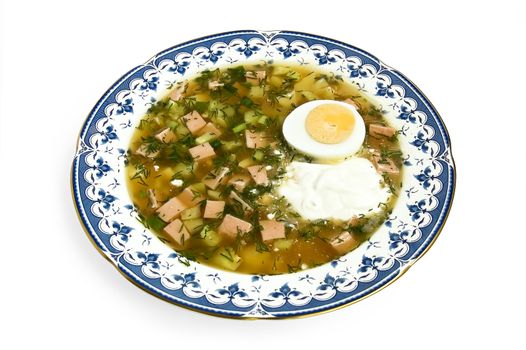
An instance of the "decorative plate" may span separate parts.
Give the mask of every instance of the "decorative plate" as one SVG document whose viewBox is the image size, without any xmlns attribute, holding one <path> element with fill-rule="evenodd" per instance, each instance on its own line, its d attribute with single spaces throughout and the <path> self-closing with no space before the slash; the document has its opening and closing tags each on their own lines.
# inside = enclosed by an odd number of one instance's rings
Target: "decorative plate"
<svg viewBox="0 0 526 350">
<path fill-rule="evenodd" d="M 213 315 L 246 318 L 279 318 L 313 314 L 350 304 L 366 297 L 394 281 L 426 251 L 438 236 L 451 206 L 455 183 L 455 176 L 449 138 L 443 122 L 429 101 L 411 81 L 370 54 L 348 44 L 310 34 L 284 31 L 261 32 L 248 30 L 218 34 L 175 46 L 156 55 L 147 62 L 132 69 L 116 82 L 101 98 L 90 113 L 81 130 L 72 169 L 72 185 L 74 200 L 82 223 L 95 246 L 121 273 L 138 286 L 154 295 L 178 305 Z M 152 103 L 163 96 L 174 83 L 194 75 L 201 70 L 246 61 L 281 61 L 315 66 L 342 76 L 381 104 L 391 125 L 399 129 L 405 167 L 402 191 L 391 216 L 369 240 L 347 255 L 322 266 L 296 273 L 273 276 L 250 275 L 227 272 L 186 260 L 160 241 L 136 220 L 137 213 L 130 199 L 125 183 L 124 158 L 134 127 Z"/>
</svg>

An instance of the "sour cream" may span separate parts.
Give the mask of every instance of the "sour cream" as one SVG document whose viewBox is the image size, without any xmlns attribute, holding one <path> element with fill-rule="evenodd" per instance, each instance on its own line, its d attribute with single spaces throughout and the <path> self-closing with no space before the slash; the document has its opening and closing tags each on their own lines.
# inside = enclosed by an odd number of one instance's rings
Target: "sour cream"
<svg viewBox="0 0 526 350">
<path fill-rule="evenodd" d="M 364 158 L 355 157 L 334 165 L 293 162 L 287 167 L 286 176 L 276 191 L 287 199 L 295 211 L 307 220 L 326 219 L 335 219 L 348 220 L 355 216 L 363 215 L 380 211 L 379 205 L 388 201 L 391 195 L 388 187 L 384 184 L 383 179 L 377 172 L 371 162 Z"/>
</svg>

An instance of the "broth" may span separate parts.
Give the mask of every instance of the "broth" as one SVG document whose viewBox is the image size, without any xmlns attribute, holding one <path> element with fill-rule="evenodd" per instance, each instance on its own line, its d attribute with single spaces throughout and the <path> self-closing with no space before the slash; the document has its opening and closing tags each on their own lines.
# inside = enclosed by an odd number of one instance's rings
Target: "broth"
<svg viewBox="0 0 526 350">
<path fill-rule="evenodd" d="M 225 269 L 244 273 L 263 274 L 290 273 L 324 264 L 353 249 L 368 238 L 386 219 L 393 207 L 401 186 L 402 155 L 396 133 L 390 136 L 370 132 L 370 124 L 389 127 L 380 110 L 352 85 L 337 76 L 310 67 L 272 64 L 252 64 L 207 71 L 174 87 L 170 94 L 152 106 L 136 128 L 127 157 L 127 174 L 129 191 L 143 224 L 157 234 L 159 238 L 188 259 Z M 374 163 L 392 195 L 387 203 L 382 203 L 381 210 L 371 214 L 345 221 L 332 219 L 310 221 L 303 219 L 275 189 L 286 172 L 285 168 L 291 161 L 312 162 L 311 158 L 292 149 L 283 138 L 281 127 L 288 114 L 297 106 L 315 99 L 345 100 L 358 106 L 367 128 L 365 141 L 357 156 L 369 159 Z M 174 197 L 183 198 L 184 192 L 193 194 L 186 198 L 185 210 L 171 218 L 158 209 Z M 262 221 L 270 219 L 285 231 L 285 237 L 263 241 L 262 236 Z M 256 184 L 247 169 L 256 165 L 267 166 L 268 185 Z M 236 225 L 237 233 L 224 234 L 225 228 L 222 223 L 234 217 L 252 225 L 249 230 L 242 230 Z M 246 141 L 247 132 L 266 134 L 265 147 L 249 148 Z M 336 249 L 335 239 L 341 238 L 344 232 L 352 242 Z M 217 216 L 209 217 L 215 206 Z M 234 175 L 243 180 L 238 182 L 233 180 Z"/>
</svg>

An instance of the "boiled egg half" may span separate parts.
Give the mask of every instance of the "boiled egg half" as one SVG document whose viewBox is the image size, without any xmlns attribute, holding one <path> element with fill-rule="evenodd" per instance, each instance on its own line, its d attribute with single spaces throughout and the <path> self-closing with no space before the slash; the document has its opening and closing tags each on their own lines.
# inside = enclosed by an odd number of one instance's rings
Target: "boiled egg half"
<svg viewBox="0 0 526 350">
<path fill-rule="evenodd" d="M 361 148 L 366 134 L 364 121 L 355 107 L 344 102 L 328 100 L 315 100 L 299 106 L 288 115 L 283 124 L 283 134 L 288 143 L 299 151 L 320 160 L 336 160 L 345 158 L 354 154 Z"/>
<path fill-rule="evenodd" d="M 283 126 L 284 137 L 292 147 L 314 158 L 314 163 L 293 162 L 289 164 L 284 178 L 277 190 L 279 194 L 287 199 L 294 210 L 304 218 L 309 220 L 324 219 L 332 219 L 348 220 L 356 216 L 361 216 L 380 211 L 380 203 L 386 203 L 392 195 L 385 184 L 383 178 L 368 159 L 355 156 L 362 146 L 366 134 L 364 121 L 354 106 L 343 102 L 327 100 L 316 100 L 304 104 L 293 110 L 285 120 Z"/>
</svg>

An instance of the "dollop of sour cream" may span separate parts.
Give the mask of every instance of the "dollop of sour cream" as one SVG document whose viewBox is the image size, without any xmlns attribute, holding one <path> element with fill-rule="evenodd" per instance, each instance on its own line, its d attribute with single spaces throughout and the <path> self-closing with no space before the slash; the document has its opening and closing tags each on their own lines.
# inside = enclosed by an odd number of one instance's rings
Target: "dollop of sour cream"
<svg viewBox="0 0 526 350">
<path fill-rule="evenodd" d="M 295 211 L 307 220 L 325 219 L 335 219 L 348 220 L 355 216 L 370 214 L 381 210 L 380 204 L 388 201 L 391 195 L 388 187 L 384 185 L 383 179 L 377 172 L 371 162 L 364 158 L 354 157 L 340 163 L 331 165 L 327 164 L 316 164 L 297 162 L 293 162 L 288 165 L 286 176 L 276 191 L 287 199 Z"/>
</svg>

